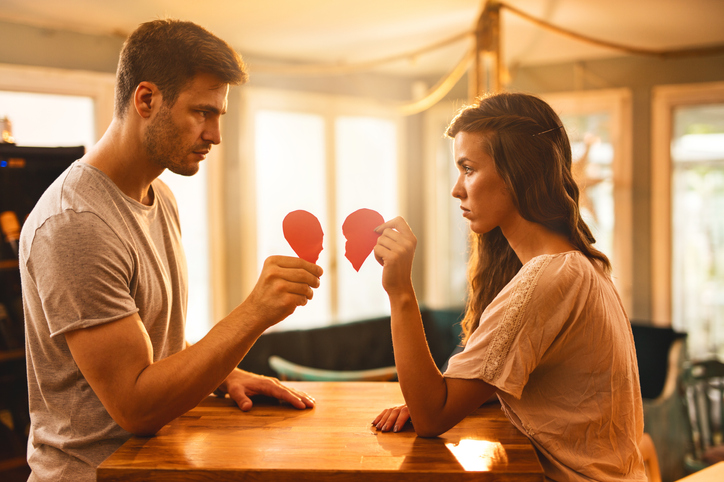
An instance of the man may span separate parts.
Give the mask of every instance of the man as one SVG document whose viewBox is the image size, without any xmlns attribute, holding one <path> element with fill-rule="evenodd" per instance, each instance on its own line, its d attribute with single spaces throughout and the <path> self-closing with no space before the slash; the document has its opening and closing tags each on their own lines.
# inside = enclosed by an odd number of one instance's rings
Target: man
<svg viewBox="0 0 724 482">
<path fill-rule="evenodd" d="M 142 24 L 125 42 L 118 65 L 114 120 L 100 141 L 79 161 L 73 164 L 45 193 L 25 223 L 21 238 L 21 270 L 26 321 L 27 355 L 31 425 L 28 454 L 32 480 L 73 481 L 95 480 L 95 468 L 133 434 L 150 435 L 194 406 L 217 388 L 229 394 L 244 412 L 252 407 L 249 397 L 257 393 L 276 397 L 302 410 L 315 404 L 306 394 L 284 387 L 276 380 L 241 371 L 235 368 L 261 333 L 311 299 L 323 270 L 299 258 L 271 257 L 265 263 L 258 282 L 249 297 L 193 346 L 185 346 L 184 333 L 187 291 L 186 273 L 175 200 L 166 186 L 156 178 L 166 169 L 184 175 L 193 175 L 213 145 L 221 143 L 219 119 L 226 112 L 228 87 L 246 81 L 242 59 L 222 40 L 191 22 L 159 20 Z"/>
</svg>

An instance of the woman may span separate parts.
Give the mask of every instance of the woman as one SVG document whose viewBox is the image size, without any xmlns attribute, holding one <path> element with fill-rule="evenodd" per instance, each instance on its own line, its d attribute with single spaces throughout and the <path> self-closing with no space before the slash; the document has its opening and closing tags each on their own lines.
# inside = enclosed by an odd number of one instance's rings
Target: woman
<svg viewBox="0 0 724 482">
<path fill-rule="evenodd" d="M 381 431 L 399 431 L 410 417 L 420 436 L 436 436 L 448 430 L 496 393 L 507 416 L 534 443 L 548 479 L 559 481 L 646 481 L 642 459 L 637 447 L 643 432 L 643 413 L 633 340 L 628 319 L 611 279 L 609 259 L 591 245 L 596 242 L 580 215 L 578 204 L 579 192 L 571 173 L 571 148 L 558 115 L 543 101 L 530 95 L 505 93 L 483 98 L 478 104 L 462 109 L 446 131 L 454 141 L 454 159 L 460 174 L 451 194 L 461 202 L 462 214 L 469 222 L 472 233 L 468 303 L 463 324 L 465 350 L 451 358 L 445 375 L 439 373 L 427 347 L 418 306 L 410 277 L 416 238 L 401 217 L 377 227 L 380 237 L 374 251 L 383 268 L 383 286 L 390 298 L 393 342 L 398 375 L 406 406 L 384 410 L 373 422 Z"/>
</svg>

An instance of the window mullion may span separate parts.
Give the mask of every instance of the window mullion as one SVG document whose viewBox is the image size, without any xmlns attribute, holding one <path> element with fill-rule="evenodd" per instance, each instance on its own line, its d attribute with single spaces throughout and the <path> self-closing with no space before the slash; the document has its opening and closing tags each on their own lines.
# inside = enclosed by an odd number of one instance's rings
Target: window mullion
<svg viewBox="0 0 724 482">
<path fill-rule="evenodd" d="M 333 324 L 339 322 L 339 298 L 337 249 L 338 243 L 337 214 L 337 199 L 336 178 L 337 174 L 336 163 L 336 138 L 335 125 L 336 115 L 328 112 L 325 116 L 325 144 L 326 148 L 325 159 L 325 183 L 327 203 L 327 214 L 328 224 L 325 228 L 324 250 L 329 258 L 329 273 L 325 273 L 322 282 L 329 283 L 331 288 L 330 297 L 330 311 Z"/>
</svg>

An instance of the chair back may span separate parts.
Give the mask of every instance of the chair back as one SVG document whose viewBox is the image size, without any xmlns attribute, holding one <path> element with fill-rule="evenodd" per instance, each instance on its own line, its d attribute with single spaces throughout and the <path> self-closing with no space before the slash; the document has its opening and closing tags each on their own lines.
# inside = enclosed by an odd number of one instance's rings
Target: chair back
<svg viewBox="0 0 724 482">
<path fill-rule="evenodd" d="M 687 334 L 678 332 L 670 328 L 652 326 L 641 321 L 631 320 L 631 326 L 636 352 L 642 398 L 650 400 L 654 400 L 662 396 L 668 388 L 676 390 L 679 377 L 678 365 L 674 365 L 673 370 L 671 364 L 672 347 L 677 344 L 677 352 Z M 673 386 L 669 387 L 670 381 L 673 381 Z"/>
<path fill-rule="evenodd" d="M 700 362 L 693 362 L 685 368 L 682 377 L 682 398 L 691 428 L 691 439 L 694 451 L 693 456 L 695 460 L 702 460 L 702 457 L 707 450 L 724 442 L 723 435 L 724 407 L 724 364 L 714 359 Z"/>
<path fill-rule="evenodd" d="M 648 482 L 662 482 L 662 480 L 658 458 L 652 438 L 648 433 L 644 433 L 639 445 L 639 449 L 643 459 Z"/>
</svg>

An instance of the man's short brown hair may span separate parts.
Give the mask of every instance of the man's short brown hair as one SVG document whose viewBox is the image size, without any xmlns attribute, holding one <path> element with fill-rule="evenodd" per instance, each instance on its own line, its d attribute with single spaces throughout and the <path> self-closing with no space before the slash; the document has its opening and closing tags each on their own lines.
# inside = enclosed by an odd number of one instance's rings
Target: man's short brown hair
<svg viewBox="0 0 724 482">
<path fill-rule="evenodd" d="M 139 83 L 145 81 L 154 83 L 160 90 L 165 104 L 169 106 L 174 104 L 183 88 L 198 74 L 207 73 L 218 77 L 222 82 L 234 85 L 244 83 L 248 78 L 243 61 L 236 51 L 224 41 L 202 27 L 191 22 L 167 19 L 144 22 L 127 38 L 121 52 L 117 72 L 117 80 L 115 94 L 115 115 L 120 118 L 124 118 L 130 100 Z"/>
</svg>

